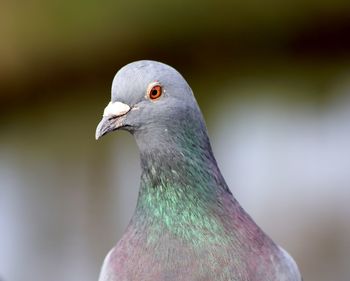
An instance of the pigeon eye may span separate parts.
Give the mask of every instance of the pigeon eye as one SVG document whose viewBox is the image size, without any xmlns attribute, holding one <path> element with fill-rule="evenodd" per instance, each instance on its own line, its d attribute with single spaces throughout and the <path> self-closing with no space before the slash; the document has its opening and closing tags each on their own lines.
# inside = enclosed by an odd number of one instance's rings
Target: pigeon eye
<svg viewBox="0 0 350 281">
<path fill-rule="evenodd" d="M 162 87 L 158 83 L 156 84 L 151 85 L 153 84 L 151 84 L 148 91 L 148 95 L 151 100 L 155 100 L 161 97 L 163 90 L 162 92 Z"/>
</svg>

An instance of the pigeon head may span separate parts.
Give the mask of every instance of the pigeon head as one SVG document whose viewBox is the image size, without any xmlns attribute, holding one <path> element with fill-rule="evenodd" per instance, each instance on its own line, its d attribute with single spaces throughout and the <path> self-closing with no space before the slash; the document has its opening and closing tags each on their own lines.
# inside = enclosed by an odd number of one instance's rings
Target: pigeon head
<svg viewBox="0 0 350 281">
<path fill-rule="evenodd" d="M 115 76 L 112 85 L 112 90 L 111 101 L 104 110 L 103 117 L 96 130 L 96 140 L 109 132 L 121 129 L 131 132 L 135 137 L 140 148 L 144 146 L 151 148 L 152 144 L 156 146 L 173 141 L 175 136 L 180 132 L 185 130 L 190 136 L 189 130 L 193 130 L 196 126 L 205 127 L 203 119 L 191 89 L 181 74 L 171 67 L 163 63 L 152 61 L 138 61 L 129 64 L 120 69 Z M 191 124 L 192 129 L 187 127 Z"/>
</svg>

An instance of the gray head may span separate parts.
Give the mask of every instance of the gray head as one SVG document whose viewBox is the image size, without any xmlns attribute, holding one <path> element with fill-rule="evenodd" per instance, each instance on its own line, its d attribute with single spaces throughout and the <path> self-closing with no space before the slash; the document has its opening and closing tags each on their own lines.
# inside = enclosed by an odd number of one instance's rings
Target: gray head
<svg viewBox="0 0 350 281">
<path fill-rule="evenodd" d="M 134 134 L 137 142 L 141 150 L 145 145 L 149 148 L 153 145 L 157 146 L 163 143 L 169 144 L 179 132 L 183 131 L 185 123 L 188 132 L 188 123 L 192 129 L 201 128 L 205 130 L 203 119 L 191 89 L 181 74 L 171 67 L 160 62 L 143 60 L 131 63 L 125 66 L 119 70 L 113 80 L 112 89 L 111 101 L 104 110 L 103 118 L 96 129 L 96 139 L 112 131 L 120 129 L 127 130 Z"/>
</svg>

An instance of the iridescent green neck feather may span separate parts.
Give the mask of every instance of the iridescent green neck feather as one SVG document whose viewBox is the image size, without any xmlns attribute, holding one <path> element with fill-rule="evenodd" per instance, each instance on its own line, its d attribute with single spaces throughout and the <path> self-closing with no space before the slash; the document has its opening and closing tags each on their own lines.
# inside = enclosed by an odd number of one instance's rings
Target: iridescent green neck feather
<svg viewBox="0 0 350 281">
<path fill-rule="evenodd" d="M 136 212 L 133 220 L 141 224 L 147 225 L 151 232 L 149 236 L 150 242 L 166 230 L 176 237 L 195 243 L 224 243 L 230 236 L 225 235 L 225 226 L 222 221 L 225 210 L 223 199 L 227 194 L 233 204 L 235 202 L 231 195 L 223 178 L 217 166 L 207 135 L 207 131 L 201 116 L 197 119 L 192 121 L 179 118 L 170 124 L 174 124 L 174 131 L 171 126 L 163 127 L 155 127 L 151 126 L 142 132 L 142 139 L 137 135 L 135 136 L 140 148 L 142 174 L 140 190 Z M 149 142 L 145 146 L 139 142 Z M 150 138 L 157 140 L 149 143 Z M 147 147 L 144 151 L 141 147 Z M 180 127 L 181 130 L 175 129 Z"/>
</svg>

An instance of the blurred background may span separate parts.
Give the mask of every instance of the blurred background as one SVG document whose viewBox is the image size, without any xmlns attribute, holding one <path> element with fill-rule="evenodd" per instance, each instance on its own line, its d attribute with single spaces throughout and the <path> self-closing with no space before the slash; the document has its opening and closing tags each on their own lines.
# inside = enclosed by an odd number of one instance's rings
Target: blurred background
<svg viewBox="0 0 350 281">
<path fill-rule="evenodd" d="M 168 63 L 180 71 L 191 85 L 206 118 L 215 154 L 224 175 L 235 196 L 263 229 L 277 242 L 290 252 L 299 265 L 305 281 L 350 281 L 350 2 L 338 0 L 328 1 L 313 0 L 277 1 L 154 1 L 5 1 L 0 3 L 0 281 L 40 280 L 96 281 L 104 256 L 120 237 L 131 216 L 136 203 L 140 170 L 137 148 L 131 136 L 124 132 L 109 135 L 96 143 L 94 133 L 104 107 L 109 102 L 111 82 L 117 70 L 125 64 L 140 59 L 152 59 Z"/>
</svg>

